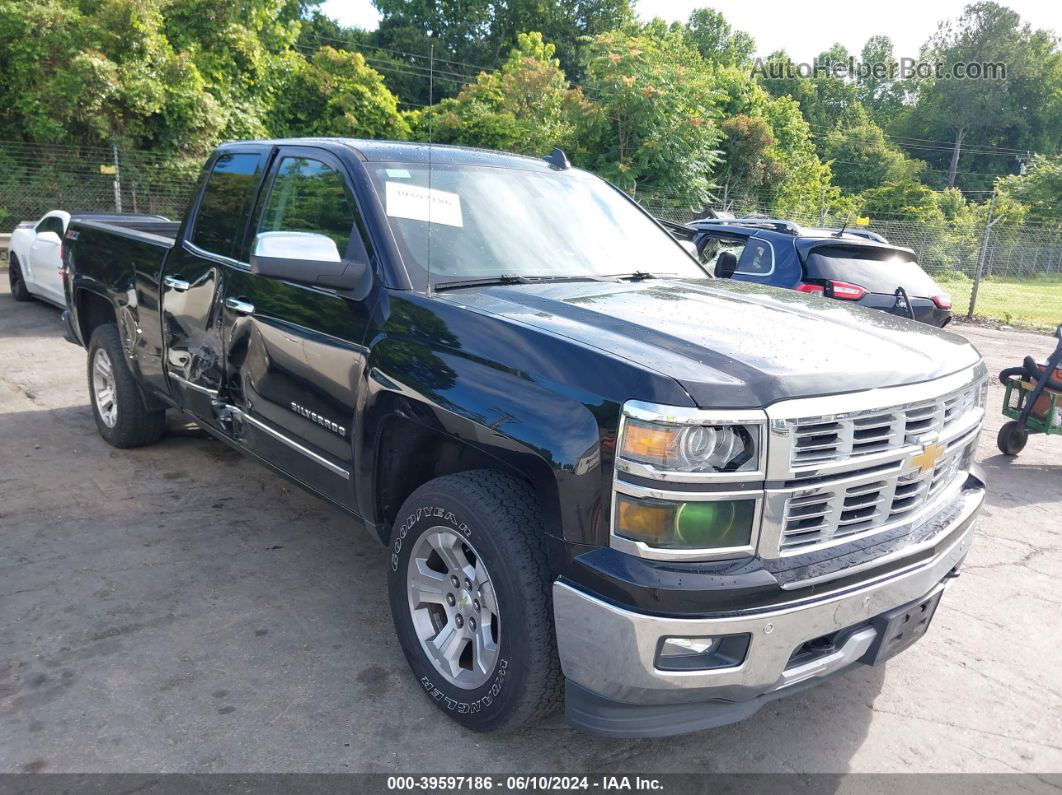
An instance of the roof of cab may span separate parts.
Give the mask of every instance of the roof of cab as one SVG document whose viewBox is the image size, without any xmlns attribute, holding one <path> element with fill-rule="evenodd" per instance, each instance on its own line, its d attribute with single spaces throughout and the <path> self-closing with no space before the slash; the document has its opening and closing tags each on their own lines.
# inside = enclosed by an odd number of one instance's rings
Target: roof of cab
<svg viewBox="0 0 1062 795">
<path fill-rule="evenodd" d="M 425 143 L 342 138 L 292 138 L 282 139 L 225 143 L 220 148 L 236 147 L 242 144 L 253 143 L 258 145 L 319 146 L 327 148 L 345 147 L 354 151 L 364 161 L 381 162 L 428 163 L 430 149 L 432 163 L 440 165 L 478 165 L 540 171 L 551 171 L 551 165 L 541 158 L 477 148 Z"/>
</svg>

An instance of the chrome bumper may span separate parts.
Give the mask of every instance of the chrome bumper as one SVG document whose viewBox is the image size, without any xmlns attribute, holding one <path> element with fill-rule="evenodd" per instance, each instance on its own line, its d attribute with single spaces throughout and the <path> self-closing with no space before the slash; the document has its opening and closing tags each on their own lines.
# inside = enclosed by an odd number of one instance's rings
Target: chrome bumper
<svg viewBox="0 0 1062 795">
<path fill-rule="evenodd" d="M 876 630 L 868 626 L 849 636 L 845 644 L 827 656 L 790 666 L 791 655 L 805 642 L 861 624 L 874 617 L 946 587 L 945 578 L 967 554 L 975 530 L 976 514 L 984 499 L 984 489 L 964 490 L 957 499 L 962 501 L 954 518 L 934 536 L 946 540 L 965 526 L 965 530 L 933 558 L 876 578 L 871 573 L 861 586 L 796 602 L 769 612 L 704 619 L 664 618 L 622 609 L 559 581 L 552 586 L 558 647 L 562 669 L 569 683 L 595 696 L 625 705 L 679 705 L 707 701 L 744 702 L 834 673 L 860 659 L 874 641 Z M 662 636 L 701 637 L 749 633 L 752 640 L 740 666 L 698 671 L 664 671 L 655 667 L 655 657 Z"/>
</svg>

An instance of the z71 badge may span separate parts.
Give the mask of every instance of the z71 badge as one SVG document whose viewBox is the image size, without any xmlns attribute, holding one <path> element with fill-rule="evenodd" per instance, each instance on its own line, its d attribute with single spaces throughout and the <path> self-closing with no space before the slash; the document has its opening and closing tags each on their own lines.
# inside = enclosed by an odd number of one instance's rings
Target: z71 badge
<svg viewBox="0 0 1062 795">
<path fill-rule="evenodd" d="M 335 433 L 345 437 L 347 429 L 343 426 L 331 421 L 324 417 L 303 407 L 295 402 L 291 402 L 290 407 L 292 411 L 310 420 Z"/>
</svg>

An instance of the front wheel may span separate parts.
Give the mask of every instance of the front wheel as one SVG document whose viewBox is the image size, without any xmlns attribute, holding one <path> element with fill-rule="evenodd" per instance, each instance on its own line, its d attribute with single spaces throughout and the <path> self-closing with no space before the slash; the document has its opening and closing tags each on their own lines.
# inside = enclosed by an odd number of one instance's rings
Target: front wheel
<svg viewBox="0 0 1062 795">
<path fill-rule="evenodd" d="M 1021 424 L 1016 421 L 1009 421 L 1002 426 L 997 436 L 997 445 L 999 449 L 1004 455 L 1011 456 L 1017 456 L 1024 448 L 1027 442 L 1028 436 L 1028 432 Z"/>
<path fill-rule="evenodd" d="M 99 433 L 110 444 L 119 448 L 138 447 L 156 442 L 163 434 L 165 426 L 165 409 L 149 409 L 137 382 L 127 363 L 117 327 L 113 323 L 98 326 L 92 333 L 88 348 L 88 384 L 94 416 Z"/>
<path fill-rule="evenodd" d="M 419 685 L 438 708 L 469 729 L 481 731 L 512 730 L 552 713 L 560 703 L 563 682 L 556 653 L 549 577 L 540 509 L 530 488 L 523 482 L 494 471 L 480 470 L 438 478 L 418 488 L 403 504 L 392 534 L 388 593 L 398 638 Z"/>
<path fill-rule="evenodd" d="M 32 298 L 26 285 L 19 261 L 13 254 L 9 262 L 9 281 L 12 297 L 17 301 L 28 301 Z"/>
</svg>

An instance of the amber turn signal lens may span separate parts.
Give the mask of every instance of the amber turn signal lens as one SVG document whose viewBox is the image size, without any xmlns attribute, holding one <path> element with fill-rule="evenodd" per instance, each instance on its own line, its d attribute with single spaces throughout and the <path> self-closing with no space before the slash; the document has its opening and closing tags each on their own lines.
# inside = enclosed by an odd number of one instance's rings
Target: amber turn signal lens
<svg viewBox="0 0 1062 795">
<path fill-rule="evenodd" d="M 646 499 L 638 499 L 617 493 L 615 531 L 617 535 L 658 548 L 669 549 L 711 549 L 749 546 L 751 539 L 755 501 L 750 499 L 690 502 L 674 502 Z"/>
<path fill-rule="evenodd" d="M 655 426 L 632 422 L 628 422 L 623 438 L 622 455 L 634 460 L 645 461 L 661 461 L 665 460 L 676 429 L 668 426 Z"/>
</svg>

